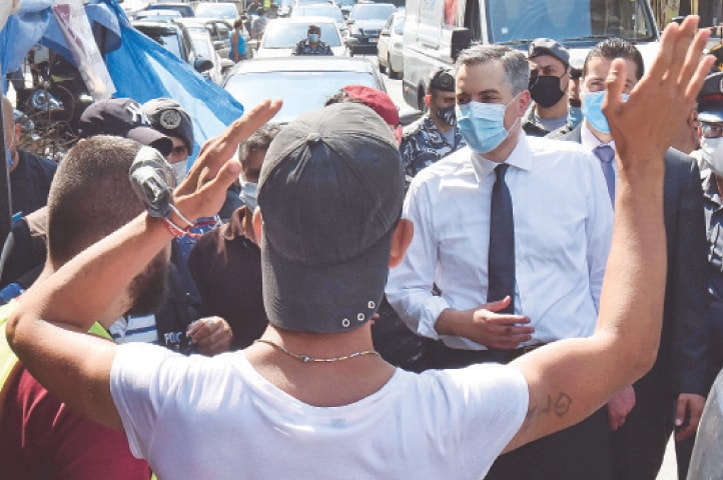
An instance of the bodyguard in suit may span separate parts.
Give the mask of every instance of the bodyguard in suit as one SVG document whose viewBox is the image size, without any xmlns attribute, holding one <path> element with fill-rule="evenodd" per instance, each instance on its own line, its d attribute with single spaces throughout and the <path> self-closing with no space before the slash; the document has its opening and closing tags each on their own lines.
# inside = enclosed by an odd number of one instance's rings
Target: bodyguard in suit
<svg viewBox="0 0 723 480">
<path fill-rule="evenodd" d="M 667 237 L 668 266 L 663 329 L 658 358 L 652 370 L 632 386 L 622 390 L 612 397 L 608 405 L 608 414 L 611 431 L 616 480 L 655 480 L 661 465 L 667 441 L 672 431 L 676 429 L 676 440 L 682 440 L 695 432 L 705 401 L 708 385 L 705 360 L 707 313 L 705 298 L 706 247 L 705 226 L 698 166 L 693 159 L 674 149 L 669 149 L 665 156 L 664 199 L 664 220 Z M 606 80 L 613 58 L 623 58 L 627 64 L 627 78 L 624 95 L 630 92 L 643 75 L 643 62 L 639 51 L 631 43 L 613 37 L 600 43 L 587 55 L 583 69 L 582 85 L 584 122 L 575 129 L 559 138 L 580 143 L 598 156 L 612 200 L 615 189 L 615 165 L 610 160 L 614 154 L 615 143 L 601 109 Z"/>
</svg>

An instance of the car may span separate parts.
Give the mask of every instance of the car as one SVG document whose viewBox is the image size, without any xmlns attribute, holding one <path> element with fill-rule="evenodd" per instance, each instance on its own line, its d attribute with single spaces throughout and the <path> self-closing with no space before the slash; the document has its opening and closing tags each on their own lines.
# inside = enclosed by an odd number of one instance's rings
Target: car
<svg viewBox="0 0 723 480">
<path fill-rule="evenodd" d="M 387 70 L 389 78 L 400 78 L 403 73 L 403 28 L 405 17 L 403 12 L 395 12 L 388 20 L 381 32 L 377 46 L 377 56 L 379 64 L 379 69 L 383 73 Z"/>
<path fill-rule="evenodd" d="M 313 16 L 320 17 L 328 17 L 334 19 L 343 37 L 345 36 L 345 32 L 348 32 L 344 16 L 340 8 L 335 5 L 327 3 L 318 3 L 314 4 L 299 4 L 295 6 L 291 13 L 290 18 L 305 17 Z"/>
<path fill-rule="evenodd" d="M 273 122 L 288 123 L 301 114 L 323 106 L 327 100 L 346 85 L 359 84 L 385 91 L 384 81 L 375 64 L 371 59 L 363 57 L 321 57 L 256 58 L 237 64 L 229 73 L 223 87 L 248 110 L 269 97 L 281 98 L 283 102 L 282 108 L 275 116 Z"/>
<path fill-rule="evenodd" d="M 196 51 L 189 32 L 184 25 L 171 21 L 158 22 L 140 21 L 133 21 L 132 26 L 158 43 L 184 61 L 190 65 L 197 71 L 201 73 L 213 68 L 213 63 L 207 58 L 201 57 Z"/>
<path fill-rule="evenodd" d="M 236 4 L 229 2 L 205 2 L 201 3 L 198 3 L 195 8 L 195 17 L 206 18 L 223 19 L 233 23 L 240 15 Z"/>
<path fill-rule="evenodd" d="M 361 53 L 370 53 L 375 54 L 377 51 L 377 44 L 380 32 L 388 19 L 396 10 L 396 6 L 390 3 L 357 3 L 351 9 L 347 23 L 349 27 L 351 37 L 356 38 L 359 44 L 352 46 L 352 54 Z"/>
<path fill-rule="evenodd" d="M 195 13 L 193 8 L 190 4 L 186 3 L 176 3 L 166 2 L 160 3 L 150 4 L 146 10 L 159 10 L 164 11 L 168 10 L 172 11 L 176 11 L 180 13 L 182 17 L 194 17 Z"/>
<path fill-rule="evenodd" d="M 185 25 L 190 32 L 197 30 L 206 30 L 209 34 L 215 50 L 221 58 L 229 58 L 230 44 L 230 37 L 233 27 L 227 21 L 220 19 L 190 18 L 184 18 L 175 21 Z M 244 27 L 242 30 L 244 38 L 247 40 L 250 38 Z"/>
<path fill-rule="evenodd" d="M 358 2 L 355 0 L 336 0 L 337 7 L 338 5 L 346 18 L 349 14 L 351 10 L 351 8 Z"/>
<path fill-rule="evenodd" d="M 349 56 L 349 51 L 334 20 L 327 17 L 298 17 L 294 18 L 279 18 L 268 21 L 262 40 L 253 56 L 261 58 L 268 57 L 291 56 L 297 43 L 307 37 L 307 29 L 310 24 L 318 25 L 321 29 L 321 40 L 329 44 L 335 56 Z"/>
<path fill-rule="evenodd" d="M 157 22 L 178 19 L 183 18 L 180 12 L 173 10 L 141 10 L 134 15 L 134 20 L 139 21 L 148 21 Z"/>
<path fill-rule="evenodd" d="M 191 39 L 195 49 L 200 58 L 204 58 L 208 59 L 212 62 L 213 66 L 208 70 L 201 72 L 204 77 L 216 84 L 222 85 L 226 72 L 236 63 L 228 58 L 221 58 L 215 49 L 209 33 L 205 30 L 194 30 L 190 31 Z"/>
</svg>

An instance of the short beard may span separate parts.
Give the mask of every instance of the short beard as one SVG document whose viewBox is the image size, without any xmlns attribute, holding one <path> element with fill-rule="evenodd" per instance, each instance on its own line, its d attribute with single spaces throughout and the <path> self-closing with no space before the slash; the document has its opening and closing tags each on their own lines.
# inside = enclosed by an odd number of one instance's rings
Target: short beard
<svg viewBox="0 0 723 480">
<path fill-rule="evenodd" d="M 143 272 L 136 276 L 131 282 L 129 289 L 130 297 L 133 303 L 127 314 L 133 316 L 146 315 L 152 313 L 156 313 L 165 295 L 169 259 L 168 261 L 167 252 L 164 250 L 154 257 Z"/>
</svg>

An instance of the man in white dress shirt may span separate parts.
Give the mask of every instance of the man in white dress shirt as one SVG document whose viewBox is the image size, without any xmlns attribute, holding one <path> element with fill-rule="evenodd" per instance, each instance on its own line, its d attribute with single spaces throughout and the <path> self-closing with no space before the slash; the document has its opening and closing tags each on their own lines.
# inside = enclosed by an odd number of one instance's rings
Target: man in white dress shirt
<svg viewBox="0 0 723 480">
<path fill-rule="evenodd" d="M 467 146 L 421 172 L 410 186 L 402 215 L 414 221 L 415 235 L 403 263 L 391 271 L 385 294 L 408 326 L 423 336 L 442 340 L 429 364 L 439 368 L 457 367 L 484 361 L 508 362 L 536 346 L 566 338 L 585 337 L 593 333 L 612 232 L 612 211 L 603 175 L 593 155 L 574 144 L 524 136 L 520 123 L 530 101 L 528 61 L 522 53 L 503 46 L 475 46 L 461 53 L 457 62 L 457 119 Z M 497 461 L 487 478 L 611 478 L 606 416 L 601 412 L 577 426 L 513 452 L 515 459 Z M 514 272 L 508 287 L 499 298 L 488 294 L 488 273 L 496 254 L 488 254 L 494 229 L 492 201 L 497 165 L 507 165 L 504 180 L 510 193 L 513 215 Z M 513 303 L 513 312 L 500 312 Z"/>
</svg>

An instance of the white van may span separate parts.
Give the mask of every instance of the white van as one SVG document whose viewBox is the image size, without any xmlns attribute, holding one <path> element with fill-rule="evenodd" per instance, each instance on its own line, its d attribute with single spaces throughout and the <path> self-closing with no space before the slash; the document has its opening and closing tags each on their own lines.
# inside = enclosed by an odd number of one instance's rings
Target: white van
<svg viewBox="0 0 723 480">
<path fill-rule="evenodd" d="M 406 19 L 404 27 L 404 68 L 403 89 L 405 101 L 412 107 L 423 110 L 429 74 L 436 65 L 453 65 L 459 51 L 473 43 L 509 45 L 526 51 L 529 43 L 536 38 L 545 37 L 555 39 L 570 49 L 573 65 L 580 64 L 591 47 L 606 37 L 621 37 L 634 42 L 641 51 L 647 65 L 654 57 L 659 39 L 659 32 L 648 0 L 406 0 Z"/>
</svg>

